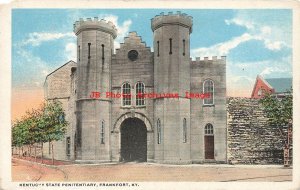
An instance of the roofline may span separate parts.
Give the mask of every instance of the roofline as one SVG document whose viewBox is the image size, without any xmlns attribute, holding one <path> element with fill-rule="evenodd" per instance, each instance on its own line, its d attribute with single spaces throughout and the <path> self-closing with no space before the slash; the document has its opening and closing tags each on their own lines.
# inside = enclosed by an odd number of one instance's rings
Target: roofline
<svg viewBox="0 0 300 190">
<path fill-rule="evenodd" d="M 264 78 L 261 77 L 263 76 L 258 75 L 261 79 L 269 88 L 274 89 Z"/>
<path fill-rule="evenodd" d="M 47 75 L 44 81 L 43 87 L 45 87 L 45 84 L 48 77 L 49 76 L 51 75 L 58 70 L 71 62 L 75 63 L 76 65 L 76 62 L 72 60 L 70 60 L 61 66 L 57 68 L 53 71 Z"/>
<path fill-rule="evenodd" d="M 256 79 L 255 84 L 252 91 L 251 96 L 252 98 L 254 95 L 254 91 L 255 91 L 258 79 L 261 79 L 263 83 L 265 83 L 269 88 L 274 90 L 274 89 L 261 75 L 257 75 Z"/>
</svg>

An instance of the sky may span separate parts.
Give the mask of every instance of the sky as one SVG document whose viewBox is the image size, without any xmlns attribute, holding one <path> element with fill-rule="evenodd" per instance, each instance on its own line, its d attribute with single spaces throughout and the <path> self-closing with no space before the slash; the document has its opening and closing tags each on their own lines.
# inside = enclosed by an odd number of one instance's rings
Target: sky
<svg viewBox="0 0 300 190">
<path fill-rule="evenodd" d="M 118 30 L 118 36 L 115 41 L 115 48 L 118 48 L 130 31 L 136 31 L 149 47 L 153 48 L 151 24 L 151 18 L 163 12 L 180 11 L 193 17 L 193 29 L 190 44 L 192 58 L 198 57 L 227 56 L 226 70 L 227 90 L 227 96 L 244 97 L 250 96 L 257 74 L 267 78 L 292 77 L 292 11 L 288 9 L 197 9 L 178 10 L 158 9 L 13 9 L 12 14 L 12 111 L 13 118 L 19 118 L 27 109 L 38 106 L 43 101 L 43 85 L 46 75 L 70 60 L 76 60 L 76 37 L 73 32 L 73 23 L 81 18 L 97 17 L 113 22 Z"/>
</svg>

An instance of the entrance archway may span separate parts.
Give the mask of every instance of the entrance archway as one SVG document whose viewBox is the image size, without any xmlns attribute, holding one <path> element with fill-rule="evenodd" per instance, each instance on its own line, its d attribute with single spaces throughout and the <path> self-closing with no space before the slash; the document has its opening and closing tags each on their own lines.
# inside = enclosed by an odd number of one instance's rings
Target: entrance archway
<svg viewBox="0 0 300 190">
<path fill-rule="evenodd" d="M 147 161 L 147 129 L 145 123 L 141 120 L 137 118 L 127 118 L 122 122 L 121 127 L 121 160 L 124 161 L 138 161 L 143 162 Z"/>
</svg>

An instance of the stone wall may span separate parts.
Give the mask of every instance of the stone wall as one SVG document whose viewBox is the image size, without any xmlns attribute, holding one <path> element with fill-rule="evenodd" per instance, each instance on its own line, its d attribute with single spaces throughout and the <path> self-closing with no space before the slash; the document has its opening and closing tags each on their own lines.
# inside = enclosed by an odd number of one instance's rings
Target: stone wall
<svg viewBox="0 0 300 190">
<path fill-rule="evenodd" d="M 255 164 L 283 164 L 283 147 L 285 138 L 281 136 L 280 131 L 274 126 L 270 126 L 266 117 L 262 109 L 262 105 L 259 104 L 257 99 L 243 98 L 228 98 L 227 101 L 227 142 L 228 150 L 227 148 L 228 163 Z"/>
</svg>

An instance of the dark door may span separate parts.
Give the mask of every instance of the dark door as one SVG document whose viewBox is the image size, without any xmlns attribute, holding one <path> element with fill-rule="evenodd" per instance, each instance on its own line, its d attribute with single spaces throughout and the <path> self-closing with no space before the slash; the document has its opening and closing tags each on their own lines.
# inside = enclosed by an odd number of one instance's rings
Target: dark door
<svg viewBox="0 0 300 190">
<path fill-rule="evenodd" d="M 121 157 L 123 161 L 140 161 L 142 162 L 147 161 L 147 131 L 144 122 L 138 119 L 130 118 L 131 119 L 127 119 L 122 123 L 121 128 Z"/>
<path fill-rule="evenodd" d="M 205 136 L 205 159 L 214 159 L 214 136 Z"/>
</svg>

